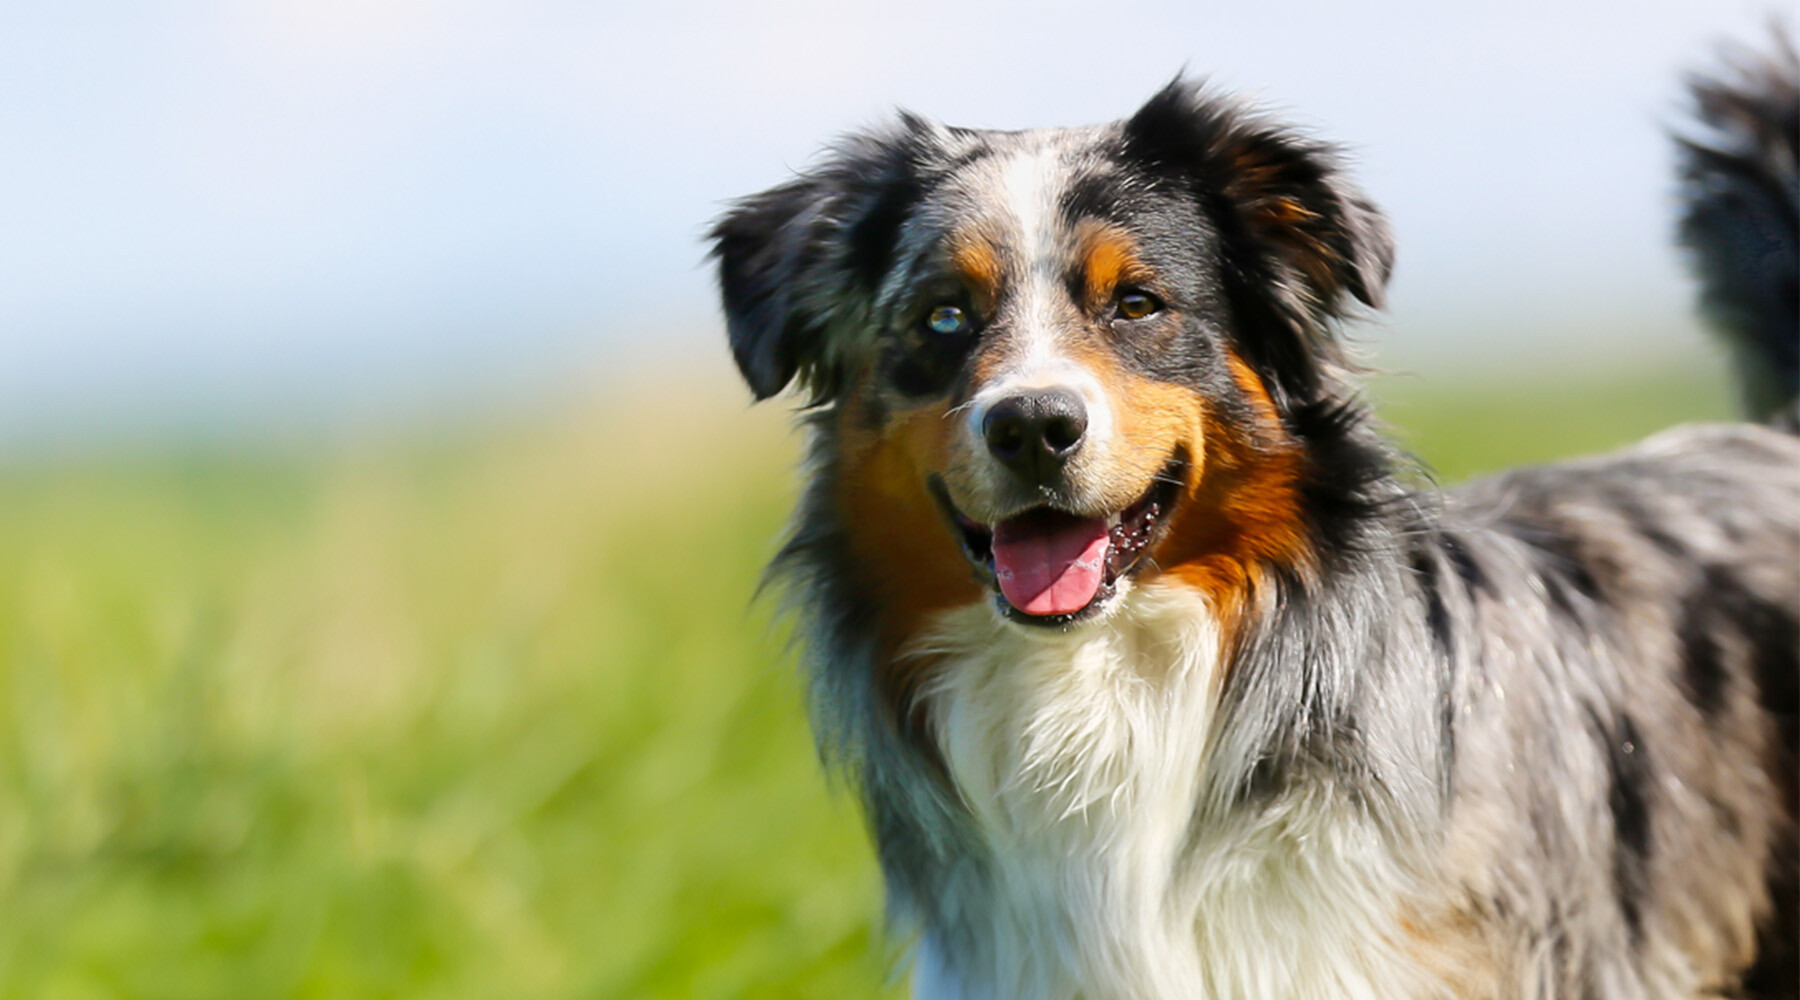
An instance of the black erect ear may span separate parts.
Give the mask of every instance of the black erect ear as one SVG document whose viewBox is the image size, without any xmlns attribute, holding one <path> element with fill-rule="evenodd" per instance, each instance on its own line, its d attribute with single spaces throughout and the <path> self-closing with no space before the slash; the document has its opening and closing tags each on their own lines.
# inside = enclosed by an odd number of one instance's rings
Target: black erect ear
<svg viewBox="0 0 1800 1000">
<path fill-rule="evenodd" d="M 934 128 L 918 118 L 903 115 L 897 125 L 886 131 L 855 136 L 837 147 L 824 163 L 789 182 L 739 201 L 710 231 L 731 348 L 742 375 L 759 401 L 774 396 L 797 378 L 815 406 L 831 401 L 837 395 L 857 346 L 855 324 L 866 323 L 873 296 L 891 263 L 899 232 L 923 190 L 921 173 Z"/>
<path fill-rule="evenodd" d="M 1342 350 L 1332 332 L 1333 322 L 1355 309 L 1352 299 L 1377 309 L 1383 305 L 1395 247 L 1385 218 L 1344 175 L 1339 155 L 1330 147 L 1179 78 L 1156 95 L 1124 125 L 1126 154 L 1161 175 L 1188 185 L 1219 234 L 1224 279 L 1237 315 L 1242 350 L 1287 403 L 1317 400 L 1327 372 L 1343 361 Z"/>
</svg>

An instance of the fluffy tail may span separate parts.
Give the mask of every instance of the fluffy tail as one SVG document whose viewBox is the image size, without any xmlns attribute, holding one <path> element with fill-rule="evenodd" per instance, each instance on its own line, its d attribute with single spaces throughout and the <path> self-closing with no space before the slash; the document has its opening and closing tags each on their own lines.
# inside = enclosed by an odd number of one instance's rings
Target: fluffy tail
<svg viewBox="0 0 1800 1000">
<path fill-rule="evenodd" d="M 1689 134 L 1677 136 L 1683 210 L 1679 232 L 1701 286 L 1701 303 L 1708 317 L 1730 341 L 1738 359 L 1746 401 L 1753 416 L 1800 430 L 1800 203 L 1800 61 L 1787 35 L 1776 29 L 1774 52 L 1762 57 L 1739 51 L 1728 52 L 1723 71 L 1689 79 L 1695 122 Z"/>
</svg>

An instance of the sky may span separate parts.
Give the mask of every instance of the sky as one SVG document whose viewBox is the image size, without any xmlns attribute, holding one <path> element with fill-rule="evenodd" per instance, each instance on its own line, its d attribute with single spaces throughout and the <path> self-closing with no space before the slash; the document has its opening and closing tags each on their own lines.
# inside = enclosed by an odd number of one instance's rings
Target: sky
<svg viewBox="0 0 1800 1000">
<path fill-rule="evenodd" d="M 730 200 L 784 180 L 832 136 L 909 109 L 958 125 L 1014 129 L 1120 118 L 1182 70 L 1248 94 L 1353 153 L 1356 177 L 1392 220 L 1400 248 L 1388 315 L 1359 335 L 1389 367 L 1586 363 L 1622 347 L 1649 355 L 1694 343 L 1690 285 L 1671 246 L 1672 188 L 1666 126 L 1678 119 L 1681 71 L 1706 64 L 1718 40 L 1764 38 L 1769 6 L 1735 0 L 1571 0 L 1564 2 L 1029 3 L 616 3 L 293 0 L 124 3 L 12 4 L 0 17 L 0 347 L 0 443 L 103 438 L 163 427 L 240 427 L 316 418 L 370 420 L 500 398 L 525 398 L 645 365 L 723 367 L 726 354 L 701 234 Z"/>
</svg>

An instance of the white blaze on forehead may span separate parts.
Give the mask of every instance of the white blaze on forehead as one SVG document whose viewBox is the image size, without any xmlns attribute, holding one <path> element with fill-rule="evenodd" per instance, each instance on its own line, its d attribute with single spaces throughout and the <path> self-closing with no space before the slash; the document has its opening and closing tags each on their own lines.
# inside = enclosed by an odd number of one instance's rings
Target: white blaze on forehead
<svg viewBox="0 0 1800 1000">
<path fill-rule="evenodd" d="M 1078 392 L 1087 407 L 1088 427 L 1085 436 L 1090 446 L 1105 443 L 1112 432 L 1112 419 L 1102 385 L 1094 375 L 1059 349 L 1059 323 L 1067 320 L 1067 291 L 1061 277 L 1069 264 L 1058 201 L 1073 173 L 1061 150 L 1047 143 L 1023 149 L 1001 162 L 997 180 L 1008 240 L 1021 265 L 1012 269 L 1017 283 L 1011 290 L 1011 359 L 996 377 L 975 395 L 969 408 L 970 431 L 979 439 L 986 412 L 997 401 L 1033 389 L 1064 387 Z"/>
<path fill-rule="evenodd" d="M 1002 181 L 1005 203 L 1016 231 L 1017 246 L 1034 272 L 1038 270 L 1055 249 L 1056 200 L 1067 169 L 1057 149 L 1047 146 L 1039 146 L 1014 154 L 1004 162 Z"/>
</svg>

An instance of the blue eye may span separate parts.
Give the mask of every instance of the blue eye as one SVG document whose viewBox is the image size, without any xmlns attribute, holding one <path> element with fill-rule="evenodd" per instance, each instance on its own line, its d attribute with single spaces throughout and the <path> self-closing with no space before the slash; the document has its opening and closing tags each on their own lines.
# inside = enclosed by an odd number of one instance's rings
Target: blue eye
<svg viewBox="0 0 1800 1000">
<path fill-rule="evenodd" d="M 952 305 L 941 305 L 934 308 L 927 314 L 925 325 L 934 333 L 945 335 L 955 335 L 968 332 L 971 326 L 967 313 L 960 307 Z"/>
</svg>

